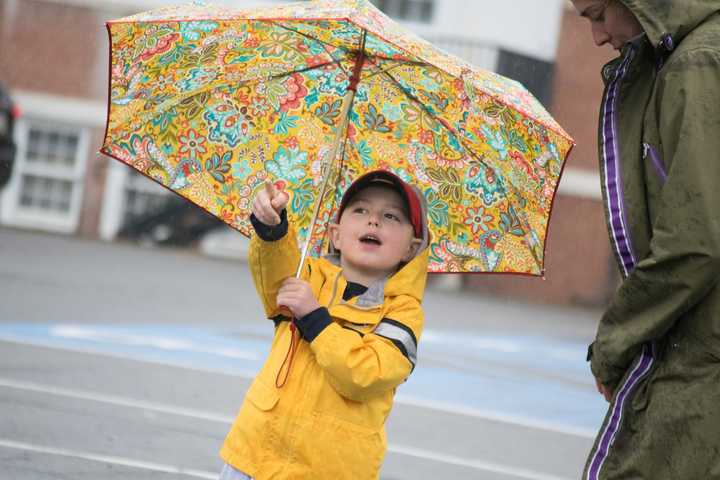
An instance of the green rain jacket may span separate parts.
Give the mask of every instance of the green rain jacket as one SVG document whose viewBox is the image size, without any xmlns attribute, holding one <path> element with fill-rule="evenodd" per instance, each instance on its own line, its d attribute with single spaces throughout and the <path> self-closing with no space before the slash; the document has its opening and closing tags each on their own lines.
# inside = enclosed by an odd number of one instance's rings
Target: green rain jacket
<svg viewBox="0 0 720 480">
<path fill-rule="evenodd" d="M 599 144 L 603 195 L 611 242 L 624 279 L 602 318 L 590 353 L 592 373 L 613 390 L 615 394 L 586 466 L 583 479 L 720 480 L 720 232 L 720 0 L 622 0 L 640 22 L 646 34 L 625 45 L 620 56 L 602 69 L 606 86 L 600 113 Z"/>
</svg>

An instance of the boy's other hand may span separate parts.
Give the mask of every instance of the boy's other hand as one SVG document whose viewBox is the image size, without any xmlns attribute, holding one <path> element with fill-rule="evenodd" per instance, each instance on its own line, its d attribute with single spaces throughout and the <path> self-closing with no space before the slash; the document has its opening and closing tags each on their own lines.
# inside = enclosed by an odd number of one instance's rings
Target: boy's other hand
<svg viewBox="0 0 720 480">
<path fill-rule="evenodd" d="M 264 189 L 258 192 L 253 200 L 252 208 L 252 212 L 259 221 L 266 225 L 277 225 L 281 222 L 280 213 L 286 206 L 289 200 L 289 196 L 283 189 L 277 189 L 271 182 L 266 181 Z"/>
<path fill-rule="evenodd" d="M 278 292 L 277 299 L 277 304 L 288 308 L 295 318 L 301 318 L 320 307 L 316 299 L 308 282 L 294 277 L 289 277 L 283 283 Z"/>
</svg>

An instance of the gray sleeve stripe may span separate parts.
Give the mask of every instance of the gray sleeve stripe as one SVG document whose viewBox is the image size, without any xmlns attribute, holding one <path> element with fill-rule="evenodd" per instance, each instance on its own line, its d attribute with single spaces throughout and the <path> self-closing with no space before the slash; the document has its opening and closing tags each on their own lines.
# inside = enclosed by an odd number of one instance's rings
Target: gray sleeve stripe
<svg viewBox="0 0 720 480">
<path fill-rule="evenodd" d="M 390 323 L 384 320 L 378 324 L 378 325 L 374 331 L 375 334 L 382 336 L 390 340 L 399 345 L 397 346 L 408 359 L 414 367 L 416 363 L 417 353 L 417 347 L 414 334 L 410 331 L 407 327 L 400 325 L 396 322 Z M 403 348 L 399 348 L 401 344 Z"/>
</svg>

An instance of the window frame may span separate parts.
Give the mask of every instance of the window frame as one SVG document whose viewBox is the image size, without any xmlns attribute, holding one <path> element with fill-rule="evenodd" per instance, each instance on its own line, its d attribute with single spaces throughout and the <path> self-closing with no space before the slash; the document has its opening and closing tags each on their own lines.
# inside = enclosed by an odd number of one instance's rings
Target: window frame
<svg viewBox="0 0 720 480">
<path fill-rule="evenodd" d="M 89 129 L 80 125 L 62 124 L 57 121 L 28 116 L 18 119 L 15 126 L 14 136 L 17 147 L 13 177 L 0 195 L 0 223 L 23 228 L 38 229 L 70 234 L 75 232 L 79 224 L 85 187 L 85 173 L 88 156 L 90 137 Z M 72 186 L 68 211 L 64 213 L 57 210 L 24 206 L 21 202 L 23 179 L 27 175 L 56 180 L 70 181 Z M 75 135 L 77 139 L 72 166 L 54 165 L 28 161 L 28 150 L 31 132 L 34 127 L 45 132 L 57 132 L 63 135 Z"/>
</svg>

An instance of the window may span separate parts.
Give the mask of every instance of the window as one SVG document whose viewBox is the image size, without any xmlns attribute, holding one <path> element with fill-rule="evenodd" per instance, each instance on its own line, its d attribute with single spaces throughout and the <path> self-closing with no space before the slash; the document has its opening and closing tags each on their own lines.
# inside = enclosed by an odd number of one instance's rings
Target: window
<svg viewBox="0 0 720 480">
<path fill-rule="evenodd" d="M 501 49 L 499 53 L 496 72 L 500 74 L 516 80 L 522 84 L 548 109 L 552 99 L 552 83 L 554 67 L 553 63 L 530 57 L 517 53 Z"/>
<path fill-rule="evenodd" d="M 371 0 L 377 7 L 393 19 L 429 23 L 432 19 L 434 7 L 434 0 Z"/>
<path fill-rule="evenodd" d="M 15 172 L 3 195 L 1 218 L 3 222 L 20 226 L 72 233 L 78 224 L 82 195 L 87 146 L 86 131 L 81 128 L 76 128 L 58 124 L 27 119 L 18 122 L 16 136 L 18 147 Z"/>
<path fill-rule="evenodd" d="M 126 226 L 150 214 L 162 211 L 174 197 L 170 191 L 130 168 L 129 173 L 125 187 L 125 203 L 122 224 Z"/>
<path fill-rule="evenodd" d="M 67 214 L 70 210 L 73 189 L 72 174 L 76 160 L 79 140 L 78 132 L 59 132 L 51 128 L 36 125 L 30 127 L 25 155 L 26 171 L 21 177 L 19 206 L 23 208 L 49 211 L 53 211 L 61 214 Z"/>
</svg>

